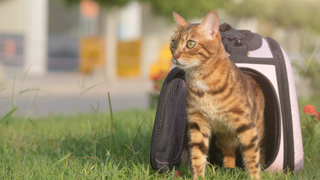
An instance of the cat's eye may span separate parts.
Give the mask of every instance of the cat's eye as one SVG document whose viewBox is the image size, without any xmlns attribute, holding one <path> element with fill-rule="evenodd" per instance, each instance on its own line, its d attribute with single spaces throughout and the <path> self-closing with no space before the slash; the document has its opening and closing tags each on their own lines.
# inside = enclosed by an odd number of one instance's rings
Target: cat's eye
<svg viewBox="0 0 320 180">
<path fill-rule="evenodd" d="M 177 42 L 176 41 L 172 41 L 171 43 L 171 47 L 174 49 L 178 48 L 177 47 Z"/>
<path fill-rule="evenodd" d="M 195 41 L 189 40 L 187 43 L 187 47 L 191 49 L 192 48 L 196 45 L 196 42 Z"/>
</svg>

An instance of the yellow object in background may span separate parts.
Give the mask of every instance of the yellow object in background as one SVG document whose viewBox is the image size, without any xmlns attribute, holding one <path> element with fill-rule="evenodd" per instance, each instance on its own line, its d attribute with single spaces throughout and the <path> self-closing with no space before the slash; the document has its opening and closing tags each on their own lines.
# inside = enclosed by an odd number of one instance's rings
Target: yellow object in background
<svg viewBox="0 0 320 180">
<path fill-rule="evenodd" d="M 139 77 L 141 74 L 141 39 L 133 41 L 118 41 L 117 48 L 117 77 Z M 86 37 L 81 39 L 80 53 L 80 57 L 79 70 L 84 73 L 88 73 L 95 69 L 105 69 L 105 53 L 104 42 L 103 38 L 97 37 Z M 152 64 L 150 68 L 149 78 L 152 79 L 163 75 L 165 77 L 169 71 L 171 67 L 171 60 L 172 56 L 169 48 L 171 44 L 165 44 L 160 50 L 157 59 L 157 61 Z"/>
<path fill-rule="evenodd" d="M 117 54 L 117 75 L 120 77 L 138 77 L 140 76 L 141 68 L 140 70 L 141 64 L 141 40 L 136 40 L 134 41 L 118 41 Z"/>
<path fill-rule="evenodd" d="M 171 67 L 171 61 L 172 55 L 170 49 L 170 44 L 165 44 L 160 50 L 159 54 L 158 55 L 157 61 L 152 64 L 150 68 L 149 78 L 152 79 L 153 79 L 157 78 L 163 74 L 165 74 L 164 76 L 168 73 Z"/>
<path fill-rule="evenodd" d="M 104 42 L 103 38 L 99 37 L 85 37 L 81 39 L 80 46 L 80 54 L 79 71 L 84 73 L 88 73 L 95 69 L 104 69 L 105 65 L 104 66 L 105 63 Z"/>
</svg>

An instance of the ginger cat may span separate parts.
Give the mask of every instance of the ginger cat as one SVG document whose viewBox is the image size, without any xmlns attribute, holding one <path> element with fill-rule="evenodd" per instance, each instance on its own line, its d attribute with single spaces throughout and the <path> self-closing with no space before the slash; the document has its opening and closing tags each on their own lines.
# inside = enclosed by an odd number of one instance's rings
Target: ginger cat
<svg viewBox="0 0 320 180">
<path fill-rule="evenodd" d="M 210 137 L 213 132 L 216 135 L 219 148 L 221 149 L 223 156 L 223 166 L 231 168 L 235 167 L 235 152 L 239 145 L 243 156 L 243 160 L 249 176 L 253 179 L 260 179 L 260 164 L 264 165 L 264 148 L 261 144 L 264 136 L 264 109 L 265 103 L 263 94 L 259 86 L 251 76 L 243 73 L 233 62 L 229 60 L 222 43 L 219 31 L 219 21 L 217 13 L 211 10 L 200 24 L 192 24 L 188 22 L 174 11 L 174 17 L 178 25 L 177 31 L 173 35 L 170 48 L 172 55 L 172 62 L 181 69 L 185 70 L 186 74 L 187 93 L 186 96 L 186 107 L 188 118 L 189 145 L 193 180 L 197 179 L 199 175 L 204 176 Z"/>
</svg>

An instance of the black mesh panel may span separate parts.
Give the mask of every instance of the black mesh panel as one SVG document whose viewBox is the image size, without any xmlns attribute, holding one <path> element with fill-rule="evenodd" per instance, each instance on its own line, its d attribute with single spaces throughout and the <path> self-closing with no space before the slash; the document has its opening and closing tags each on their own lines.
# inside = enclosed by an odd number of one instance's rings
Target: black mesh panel
<svg viewBox="0 0 320 180">
<path fill-rule="evenodd" d="M 188 159 L 188 155 L 186 147 L 187 140 L 186 139 L 186 134 L 187 117 L 185 105 L 185 100 L 186 92 L 187 88 L 184 79 L 184 72 L 178 68 L 174 68 L 167 76 L 162 88 L 159 99 L 155 121 L 150 150 L 150 160 L 152 168 L 158 170 L 162 172 L 167 169 L 172 169 L 175 165 L 176 169 L 180 166 L 181 158 Z"/>
<path fill-rule="evenodd" d="M 177 164 L 180 160 L 184 147 L 184 142 L 185 138 L 186 130 L 187 117 L 185 109 L 185 103 L 186 87 L 185 82 L 181 79 L 177 78 L 177 79 L 172 80 L 170 84 L 168 89 L 167 102 L 167 106 L 165 106 L 165 112 L 162 121 L 162 125 L 159 131 L 159 135 L 158 140 L 159 142 L 156 151 L 156 159 L 157 163 L 164 164 L 168 164 L 168 166 Z"/>
</svg>

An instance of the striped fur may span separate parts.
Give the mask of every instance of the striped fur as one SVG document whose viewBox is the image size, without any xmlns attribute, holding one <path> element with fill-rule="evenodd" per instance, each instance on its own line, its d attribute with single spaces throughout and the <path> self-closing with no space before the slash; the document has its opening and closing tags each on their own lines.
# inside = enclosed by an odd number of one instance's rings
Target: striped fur
<svg viewBox="0 0 320 180">
<path fill-rule="evenodd" d="M 190 24 L 177 14 L 173 13 L 179 27 L 172 38 L 174 44 L 170 47 L 173 56 L 172 61 L 180 68 L 186 71 L 187 94 L 186 95 L 186 106 L 188 117 L 188 125 L 190 141 L 189 144 L 191 159 L 191 166 L 193 174 L 193 179 L 197 179 L 199 175 L 204 176 L 210 137 L 213 132 L 217 137 L 217 142 L 223 154 L 223 166 L 233 168 L 235 165 L 235 151 L 239 147 L 242 152 L 245 165 L 249 175 L 253 179 L 260 179 L 260 165 L 264 163 L 264 149 L 261 144 L 264 136 L 264 97 L 259 86 L 251 76 L 244 74 L 238 69 L 234 63 L 230 61 L 220 40 L 219 27 L 219 22 L 217 14 L 212 11 L 205 18 L 201 24 Z M 186 45 L 190 40 L 196 42 L 195 46 L 190 48 Z"/>
</svg>

